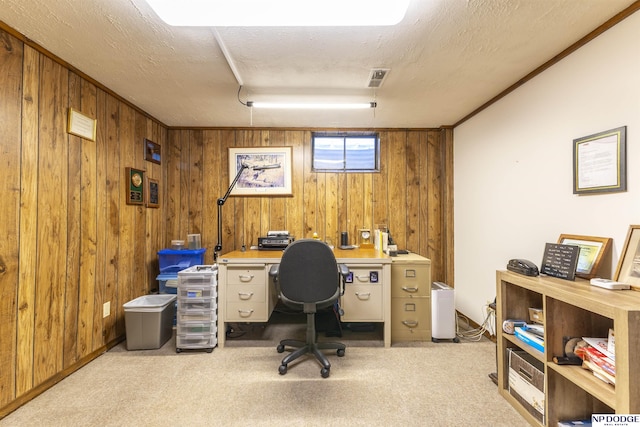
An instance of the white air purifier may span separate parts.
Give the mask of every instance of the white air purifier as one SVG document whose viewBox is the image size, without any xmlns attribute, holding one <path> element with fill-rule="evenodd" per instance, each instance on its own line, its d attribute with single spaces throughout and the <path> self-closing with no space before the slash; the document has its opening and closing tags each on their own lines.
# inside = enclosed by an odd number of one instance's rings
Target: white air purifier
<svg viewBox="0 0 640 427">
<path fill-rule="evenodd" d="M 456 343 L 459 342 L 456 332 L 455 310 L 454 299 L 454 289 L 441 282 L 433 282 L 431 290 L 432 336 L 432 342 L 438 342 L 441 340 L 451 340 Z"/>
</svg>

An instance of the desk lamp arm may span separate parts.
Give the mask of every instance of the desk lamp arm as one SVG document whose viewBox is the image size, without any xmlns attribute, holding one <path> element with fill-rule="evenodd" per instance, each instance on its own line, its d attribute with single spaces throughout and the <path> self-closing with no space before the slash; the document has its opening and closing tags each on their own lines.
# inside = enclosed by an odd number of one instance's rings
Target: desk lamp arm
<svg viewBox="0 0 640 427">
<path fill-rule="evenodd" d="M 217 200 L 218 218 L 217 226 L 218 230 L 218 238 L 217 243 L 214 249 L 214 262 L 216 261 L 220 251 L 222 250 L 222 207 L 225 203 L 231 192 L 237 183 L 240 177 L 244 170 L 249 168 L 249 166 L 245 164 L 242 164 L 235 177 L 225 194 Z"/>
</svg>

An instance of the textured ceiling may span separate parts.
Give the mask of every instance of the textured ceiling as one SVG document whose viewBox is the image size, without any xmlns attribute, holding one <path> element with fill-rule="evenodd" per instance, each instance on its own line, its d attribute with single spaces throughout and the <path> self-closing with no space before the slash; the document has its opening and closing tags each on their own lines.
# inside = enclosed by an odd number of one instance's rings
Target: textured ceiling
<svg viewBox="0 0 640 427">
<path fill-rule="evenodd" d="M 390 27 L 264 27 L 256 28 L 234 27 L 202 28 L 170 27 L 158 18 L 144 0 L 0 0 L 0 20 L 169 126 L 380 127 L 436 127 L 455 123 L 577 41 L 635 1 L 627 0 L 412 0 L 405 18 L 399 25 Z M 323 111 L 258 110 L 245 107 L 238 101 L 239 83 L 236 76 L 243 82 L 240 100 L 258 100 L 265 97 L 300 97 L 307 100 L 321 98 L 378 101 L 378 109 L 372 110 L 327 112 Z M 372 68 L 391 68 L 382 87 L 374 91 L 366 86 Z M 237 71 L 234 75 L 220 45 L 225 47 Z"/>
</svg>

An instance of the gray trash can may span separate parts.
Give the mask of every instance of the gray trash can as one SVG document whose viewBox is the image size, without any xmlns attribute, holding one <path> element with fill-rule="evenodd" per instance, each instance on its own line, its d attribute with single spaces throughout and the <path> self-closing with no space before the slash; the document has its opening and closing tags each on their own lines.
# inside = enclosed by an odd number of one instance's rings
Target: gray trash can
<svg viewBox="0 0 640 427">
<path fill-rule="evenodd" d="M 144 295 L 126 303 L 123 306 L 125 313 L 126 340 L 127 350 L 157 349 L 161 347 L 171 338 L 173 331 L 173 321 L 175 314 L 175 306 L 174 302 L 177 296 L 169 294 L 161 294 L 159 295 Z"/>
</svg>

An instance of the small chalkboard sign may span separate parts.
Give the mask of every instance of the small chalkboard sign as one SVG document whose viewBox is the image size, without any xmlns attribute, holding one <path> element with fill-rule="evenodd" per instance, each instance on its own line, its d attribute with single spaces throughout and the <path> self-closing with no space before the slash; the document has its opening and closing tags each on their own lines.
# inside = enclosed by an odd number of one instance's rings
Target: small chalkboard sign
<svg viewBox="0 0 640 427">
<path fill-rule="evenodd" d="M 541 268 L 541 273 L 546 275 L 569 280 L 575 280 L 575 276 L 580 248 L 578 245 L 567 245 L 550 243 L 546 243 Z"/>
</svg>

